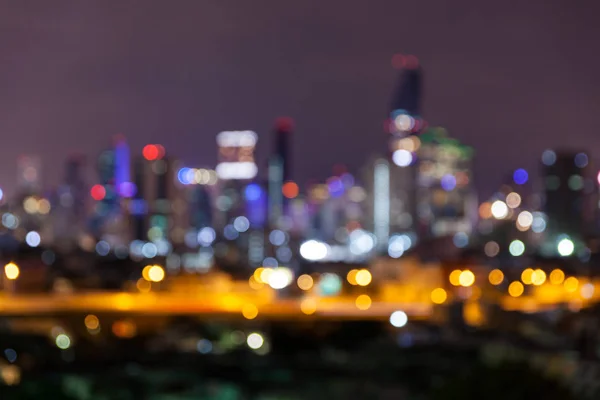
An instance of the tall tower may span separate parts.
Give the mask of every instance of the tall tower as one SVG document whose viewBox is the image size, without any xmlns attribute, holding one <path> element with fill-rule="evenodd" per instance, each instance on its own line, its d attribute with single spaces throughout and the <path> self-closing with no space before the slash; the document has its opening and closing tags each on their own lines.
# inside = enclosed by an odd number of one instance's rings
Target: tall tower
<svg viewBox="0 0 600 400">
<path fill-rule="evenodd" d="M 291 179 L 291 170 L 290 149 L 291 137 L 293 126 L 293 122 L 290 118 L 284 117 L 276 119 L 274 135 L 275 146 L 274 151 L 269 159 L 268 170 L 269 221 L 271 226 L 277 226 L 279 220 L 284 214 L 285 206 L 285 202 L 283 194 L 283 184 Z"/>
</svg>

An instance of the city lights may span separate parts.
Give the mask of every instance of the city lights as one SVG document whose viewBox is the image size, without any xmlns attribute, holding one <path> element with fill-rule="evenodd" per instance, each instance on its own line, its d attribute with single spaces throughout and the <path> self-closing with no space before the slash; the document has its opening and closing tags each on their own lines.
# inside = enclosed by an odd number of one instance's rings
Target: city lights
<svg viewBox="0 0 600 400">
<path fill-rule="evenodd" d="M 25 240 L 27 244 L 31 247 L 37 247 L 39 246 L 41 242 L 41 238 L 38 232 L 34 231 L 31 231 L 26 234 Z"/>
<path fill-rule="evenodd" d="M 398 150 L 396 150 L 392 155 L 392 160 L 397 166 L 402 167 L 406 167 L 408 166 L 412 163 L 413 159 L 412 153 L 406 150 L 402 149 Z"/>
<path fill-rule="evenodd" d="M 450 283 L 454 286 L 461 286 L 460 279 L 462 272 L 461 270 L 455 270 L 450 273 L 449 278 Z"/>
<path fill-rule="evenodd" d="M 557 245 L 557 250 L 560 256 L 565 257 L 571 256 L 573 254 L 574 250 L 574 245 L 573 241 L 568 238 L 562 238 Z"/>
<path fill-rule="evenodd" d="M 531 281 L 533 285 L 538 286 L 542 285 L 546 280 L 547 278 L 546 274 L 543 270 L 539 269 L 535 269 L 537 270 L 534 270 L 531 276 Z"/>
<path fill-rule="evenodd" d="M 160 282 L 164 279 L 165 275 L 165 271 L 164 270 L 161 266 L 157 265 L 151 265 L 147 271 L 147 275 L 148 279 L 147 280 L 155 283 Z"/>
<path fill-rule="evenodd" d="M 508 207 L 505 202 L 498 200 L 494 202 L 493 202 L 491 206 L 491 212 L 493 217 L 497 219 L 503 219 L 507 217 L 509 211 Z"/>
<path fill-rule="evenodd" d="M 407 324 L 408 320 L 408 317 L 406 313 L 402 311 L 395 311 L 391 314 L 390 319 L 390 321 L 391 325 L 397 328 L 399 328 L 403 327 Z"/>
<path fill-rule="evenodd" d="M 255 319 L 258 315 L 258 309 L 254 304 L 248 303 L 242 307 L 242 314 L 246 319 L 250 320 Z"/>
<path fill-rule="evenodd" d="M 247 338 L 247 343 L 248 347 L 254 350 L 256 350 L 262 347 L 264 343 L 264 339 L 262 335 L 258 333 L 254 332 L 254 333 L 249 334 Z"/>
<path fill-rule="evenodd" d="M 514 240 L 510 243 L 509 247 L 509 251 L 511 255 L 516 257 L 519 256 L 523 255 L 525 251 L 525 245 L 522 241 L 518 240 Z"/>
<path fill-rule="evenodd" d="M 524 284 L 529 285 L 530 285 L 533 283 L 532 279 L 534 271 L 532 268 L 526 268 L 521 274 L 521 280 Z"/>
<path fill-rule="evenodd" d="M 300 255 L 305 259 L 311 261 L 318 261 L 326 258 L 329 252 L 329 246 L 325 243 L 314 240 L 309 240 L 301 244 L 300 249 Z"/>
<path fill-rule="evenodd" d="M 518 193 L 514 192 L 512 192 L 507 195 L 506 199 L 506 203 L 508 207 L 513 209 L 519 207 L 521 204 L 521 197 Z"/>
<path fill-rule="evenodd" d="M 524 290 L 524 287 L 522 283 L 518 281 L 514 281 L 509 285 L 508 290 L 510 296 L 515 297 L 519 297 L 523 294 Z"/>
<path fill-rule="evenodd" d="M 525 184 L 528 181 L 529 177 L 527 171 L 523 169 L 516 169 L 513 175 L 513 179 L 516 184 L 521 185 Z"/>
<path fill-rule="evenodd" d="M 372 302 L 371 297 L 365 294 L 361 294 L 363 295 L 360 295 L 356 298 L 355 303 L 356 307 L 360 310 L 368 310 L 371 306 Z"/>
<path fill-rule="evenodd" d="M 458 279 L 460 286 L 467 287 L 469 287 L 473 285 L 475 281 L 475 276 L 473 272 L 468 270 L 466 270 L 461 272 Z"/>
<path fill-rule="evenodd" d="M 491 270 L 488 276 L 489 283 L 496 286 L 501 284 L 504 280 L 504 275 L 502 271 L 498 269 Z"/>
<path fill-rule="evenodd" d="M 355 278 L 356 284 L 359 286 L 367 286 L 371 283 L 372 277 L 371 273 L 367 270 L 366 269 L 362 269 L 356 272 Z"/>
<path fill-rule="evenodd" d="M 55 343 L 58 348 L 62 350 L 65 350 L 71 347 L 71 339 L 67 334 L 61 333 L 57 335 L 55 339 Z"/>
<path fill-rule="evenodd" d="M 437 288 L 432 291 L 430 296 L 431 300 L 434 304 L 442 304 L 446 301 L 447 297 L 447 295 L 446 291 L 442 288 Z"/>
<path fill-rule="evenodd" d="M 565 279 L 563 284 L 565 289 L 568 293 L 572 293 L 576 292 L 579 286 L 579 282 L 577 278 L 573 277 L 568 277 L 570 278 Z"/>
<path fill-rule="evenodd" d="M 563 283 L 565 278 L 565 275 L 563 271 L 559 269 L 554 269 L 550 274 L 550 280 L 551 284 L 555 285 L 559 285 Z"/>
<path fill-rule="evenodd" d="M 298 287 L 302 290 L 306 291 L 310 290 L 313 286 L 314 282 L 313 283 L 313 279 L 310 275 L 306 274 L 305 274 L 298 276 L 297 283 Z"/>
<path fill-rule="evenodd" d="M 521 231 L 526 231 L 532 226 L 534 219 L 533 215 L 528 211 L 523 211 L 518 215 L 517 220 L 517 228 Z"/>
<path fill-rule="evenodd" d="M 15 263 L 11 262 L 4 266 L 4 271 L 5 275 L 8 280 L 14 280 L 18 278 L 20 274 L 20 269 Z"/>
</svg>

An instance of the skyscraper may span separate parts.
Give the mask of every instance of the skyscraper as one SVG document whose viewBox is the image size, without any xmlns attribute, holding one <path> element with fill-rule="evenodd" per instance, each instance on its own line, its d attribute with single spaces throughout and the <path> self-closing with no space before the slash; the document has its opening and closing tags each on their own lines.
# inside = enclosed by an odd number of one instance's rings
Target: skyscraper
<svg viewBox="0 0 600 400">
<path fill-rule="evenodd" d="M 283 184 L 291 179 L 291 168 L 290 151 L 291 137 L 293 126 L 293 121 L 289 118 L 282 117 L 276 120 L 274 134 L 274 141 L 275 145 L 274 150 L 269 159 L 268 172 L 269 221 L 271 226 L 276 227 L 279 223 L 280 218 L 285 214 L 285 199 L 283 195 Z"/>
</svg>

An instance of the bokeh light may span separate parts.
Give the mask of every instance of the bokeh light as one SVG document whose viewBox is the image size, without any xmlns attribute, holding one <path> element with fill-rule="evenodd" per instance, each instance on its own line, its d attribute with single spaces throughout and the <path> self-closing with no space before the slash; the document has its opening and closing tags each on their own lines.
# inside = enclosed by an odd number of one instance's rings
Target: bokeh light
<svg viewBox="0 0 600 400">
<path fill-rule="evenodd" d="M 532 278 L 534 271 L 532 268 L 526 268 L 521 274 L 521 280 L 523 283 L 527 285 L 531 285 L 533 282 L 532 283 Z"/>
<path fill-rule="evenodd" d="M 502 200 L 498 200 L 494 202 L 493 201 L 491 208 L 491 212 L 493 217 L 497 219 L 503 219 L 507 216 L 509 211 L 508 207 L 505 202 L 501 201 Z"/>
<path fill-rule="evenodd" d="M 579 282 L 577 278 L 573 277 L 570 277 L 565 280 L 563 284 L 566 291 L 570 293 L 577 291 L 579 284 Z"/>
<path fill-rule="evenodd" d="M 447 299 L 447 295 L 446 291 L 442 288 L 435 288 L 431 293 L 430 297 L 432 302 L 439 305 L 439 304 L 443 304 L 446 300 Z"/>
<path fill-rule="evenodd" d="M 573 241 L 568 238 L 562 238 L 557 245 L 557 250 L 560 256 L 565 257 L 571 256 L 573 254 L 574 250 L 574 245 Z"/>
<path fill-rule="evenodd" d="M 20 269 L 15 263 L 11 262 L 4 266 L 4 271 L 5 275 L 8 280 L 14 280 L 18 278 L 20 274 Z"/>
<path fill-rule="evenodd" d="M 395 311 L 391 314 L 390 318 L 390 322 L 394 327 L 399 328 L 403 327 L 407 324 L 408 320 L 408 318 L 407 314 L 403 311 Z"/>
<path fill-rule="evenodd" d="M 494 257 L 498 255 L 500 250 L 498 243 L 494 241 L 490 241 L 485 244 L 484 249 L 486 256 L 490 257 Z"/>
<path fill-rule="evenodd" d="M 521 197 L 518 193 L 514 192 L 512 192 L 507 195 L 506 199 L 506 203 L 508 207 L 513 209 L 519 207 L 521 204 Z"/>
<path fill-rule="evenodd" d="M 528 180 L 529 177 L 527 171 L 524 169 L 516 169 L 513 175 L 513 179 L 516 184 L 521 185 L 525 184 Z"/>
<path fill-rule="evenodd" d="M 559 285 L 563 283 L 565 278 L 565 276 L 564 272 L 560 269 L 554 269 L 550 274 L 550 282 L 555 285 Z"/>
<path fill-rule="evenodd" d="M 247 344 L 251 349 L 256 350 L 262 347 L 264 343 L 264 339 L 262 335 L 258 333 L 254 332 L 254 333 L 249 334 L 247 338 Z"/>
<path fill-rule="evenodd" d="M 243 305 L 242 310 L 242 314 L 246 319 L 250 320 L 255 319 L 258 315 L 258 309 L 254 304 L 250 303 L 247 303 Z"/>
<path fill-rule="evenodd" d="M 489 272 L 488 279 L 491 285 L 499 285 L 503 282 L 504 278 L 504 274 L 501 270 L 497 269 L 495 269 Z"/>
<path fill-rule="evenodd" d="M 524 254 L 525 250 L 525 245 L 522 241 L 518 240 L 514 240 L 510 243 L 509 247 L 509 251 L 512 256 L 520 256 Z"/>
<path fill-rule="evenodd" d="M 469 270 L 465 270 L 460 273 L 459 278 L 459 282 L 460 286 L 467 287 L 469 287 L 473 285 L 475 281 L 475 276 L 473 272 Z"/>
<path fill-rule="evenodd" d="M 355 303 L 356 307 L 360 310 L 366 310 L 370 308 L 372 303 L 371 297 L 365 294 L 361 294 L 363 295 L 360 295 L 356 298 Z"/>
<path fill-rule="evenodd" d="M 518 281 L 514 281 L 509 285 L 508 290 L 510 296 L 514 297 L 518 297 L 522 295 L 524 291 L 524 287 L 522 283 Z"/>
<path fill-rule="evenodd" d="M 298 276 L 297 283 L 298 287 L 302 290 L 306 291 L 310 290 L 313 286 L 314 282 L 313 283 L 313 279 L 310 275 L 306 274 L 305 274 Z"/>
<path fill-rule="evenodd" d="M 356 277 L 355 277 L 357 285 L 362 286 L 367 286 L 371 283 L 372 279 L 372 275 L 369 271 L 365 269 L 361 269 L 356 273 Z"/>
<path fill-rule="evenodd" d="M 460 281 L 460 277 L 462 272 L 461 270 L 455 270 L 450 273 L 449 278 L 450 283 L 454 286 L 459 286 L 461 285 Z"/>
</svg>

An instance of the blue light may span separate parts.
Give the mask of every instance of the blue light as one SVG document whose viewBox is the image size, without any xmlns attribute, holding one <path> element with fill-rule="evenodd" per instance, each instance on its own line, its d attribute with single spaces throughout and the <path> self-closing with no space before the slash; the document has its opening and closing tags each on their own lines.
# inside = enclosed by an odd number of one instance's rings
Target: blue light
<svg viewBox="0 0 600 400">
<path fill-rule="evenodd" d="M 579 168 L 583 168 L 587 166 L 589 161 L 588 158 L 588 156 L 584 153 L 578 153 L 575 157 L 574 161 L 576 166 Z"/>
<path fill-rule="evenodd" d="M 516 169 L 513 175 L 513 179 L 516 184 L 521 185 L 525 184 L 528 180 L 528 174 L 526 170 L 522 169 Z"/>
<path fill-rule="evenodd" d="M 147 206 L 146 202 L 142 199 L 134 199 L 136 200 L 132 200 L 129 204 L 130 213 L 133 215 L 143 215 L 147 213 Z"/>
<path fill-rule="evenodd" d="M 339 276 L 335 274 L 331 273 L 324 273 L 321 277 L 319 284 L 319 288 L 322 295 L 327 296 L 334 296 L 338 294 L 341 290 L 342 286 L 342 282 Z"/>
<path fill-rule="evenodd" d="M 344 192 L 344 186 L 342 182 L 339 178 L 333 178 L 328 181 L 328 189 L 331 196 L 332 197 L 337 197 L 341 196 Z"/>
<path fill-rule="evenodd" d="M 247 201 L 256 201 L 260 199 L 262 193 L 262 189 L 261 188 L 258 184 L 253 183 L 248 185 L 247 184 L 245 191 L 245 196 Z"/>
<path fill-rule="evenodd" d="M 453 242 L 456 247 L 461 248 L 465 248 L 469 243 L 469 239 L 468 235 L 464 232 L 458 232 L 454 235 L 453 240 Z"/>
<path fill-rule="evenodd" d="M 120 195 L 125 198 L 129 198 L 133 197 L 136 193 L 137 192 L 137 188 L 135 184 L 131 182 L 122 182 L 119 186 L 118 190 Z"/>
<path fill-rule="evenodd" d="M 448 174 L 448 175 L 443 176 L 441 180 L 441 184 L 442 188 L 446 191 L 452 191 L 456 186 L 456 178 L 452 175 Z"/>
<path fill-rule="evenodd" d="M 542 163 L 547 166 L 552 166 L 556 161 L 556 157 L 557 159 L 555 152 L 551 150 L 545 150 L 542 155 Z"/>
<path fill-rule="evenodd" d="M 179 170 L 178 175 L 178 179 L 182 184 L 187 185 L 191 184 L 192 182 L 189 178 L 193 175 L 189 173 L 192 172 L 190 168 L 184 167 Z"/>
</svg>

